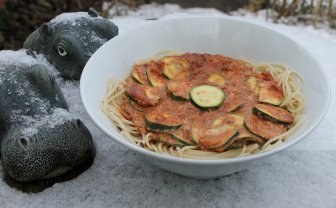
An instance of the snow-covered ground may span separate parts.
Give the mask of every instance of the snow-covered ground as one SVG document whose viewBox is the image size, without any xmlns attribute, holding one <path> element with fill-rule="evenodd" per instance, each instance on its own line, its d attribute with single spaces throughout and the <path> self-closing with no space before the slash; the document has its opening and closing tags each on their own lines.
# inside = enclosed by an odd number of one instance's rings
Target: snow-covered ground
<svg viewBox="0 0 336 208">
<path fill-rule="evenodd" d="M 89 128 L 96 143 L 97 149 L 97 154 L 94 164 L 77 178 L 67 182 L 59 183 L 38 194 L 26 194 L 11 188 L 0 179 L 0 207 L 35 207 L 146 207 L 331 207 L 336 207 L 336 112 L 335 108 L 336 104 L 335 92 L 336 84 L 333 80 L 336 76 L 336 34 L 322 29 L 318 30 L 311 27 L 281 25 L 265 22 L 264 17 L 247 14 L 241 17 L 242 11 L 234 13 L 233 18 L 243 19 L 269 27 L 290 37 L 301 44 L 317 58 L 323 67 L 331 81 L 332 97 L 329 110 L 325 118 L 318 128 L 303 141 L 292 148 L 269 158 L 255 167 L 239 173 L 213 180 L 198 180 L 182 177 L 155 167 L 138 155 L 113 142 L 94 126 L 85 111 L 80 100 L 78 82 L 60 81 L 64 94 L 70 105 L 70 111 L 82 119 Z M 167 4 L 163 6 L 155 5 L 147 5 L 134 12 L 129 12 L 128 16 L 116 17 L 112 20 L 120 29 L 120 34 L 158 19 L 173 18 L 186 15 L 226 15 L 214 9 L 182 9 L 176 5 Z M 4 173 L 0 167 L 0 176 Z"/>
</svg>

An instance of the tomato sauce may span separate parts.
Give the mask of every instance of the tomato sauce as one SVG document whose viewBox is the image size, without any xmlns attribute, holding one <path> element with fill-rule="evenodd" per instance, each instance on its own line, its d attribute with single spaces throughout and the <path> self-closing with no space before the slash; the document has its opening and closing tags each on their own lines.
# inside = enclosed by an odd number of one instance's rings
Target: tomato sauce
<svg viewBox="0 0 336 208">
<path fill-rule="evenodd" d="M 127 119 L 133 121 L 140 134 L 146 134 L 150 132 L 153 134 L 152 142 L 163 142 L 169 145 L 183 146 L 187 144 L 192 145 L 197 145 L 201 150 L 221 152 L 229 149 L 241 147 L 242 145 L 256 142 L 260 145 L 269 139 L 284 133 L 287 129 L 285 125 L 270 121 L 260 116 L 255 115 L 252 110 L 258 103 L 259 93 L 258 87 L 260 83 L 273 83 L 273 85 L 279 86 L 278 81 L 274 80 L 270 73 L 266 71 L 259 73 L 254 71 L 252 66 L 243 61 L 219 55 L 202 54 L 192 53 L 188 53 L 175 57 L 185 60 L 189 63 L 189 76 L 183 79 L 171 80 L 166 77 L 162 73 L 163 67 L 167 64 L 160 61 L 150 61 L 144 64 L 134 66 L 134 70 L 142 77 L 143 83 L 141 83 L 132 76 L 129 76 L 126 81 L 126 94 L 128 95 L 122 104 L 119 112 Z M 211 124 L 218 116 L 232 114 L 240 115 L 245 119 L 244 124 L 235 127 L 232 131 L 236 132 L 235 138 L 225 139 L 222 145 L 219 136 L 233 135 L 231 131 L 213 136 L 205 135 L 198 141 L 192 138 L 192 128 L 198 127 L 204 134 L 213 132 Z M 203 109 L 193 103 L 188 96 L 191 88 L 200 85 L 211 85 L 220 88 L 225 94 L 225 100 L 221 105 L 215 108 Z M 183 121 L 182 125 L 178 128 L 164 128 L 161 130 L 150 130 L 145 118 L 148 113 L 155 114 L 168 114 L 174 119 Z M 146 74 L 146 70 L 156 70 L 160 80 L 160 85 L 154 87 L 147 81 Z M 156 102 L 149 96 L 146 90 L 139 90 L 139 88 L 155 88 Z M 214 74 L 224 77 L 221 83 L 211 82 L 209 77 Z M 247 80 L 253 76 L 255 80 L 255 84 L 248 84 Z M 172 92 L 183 97 L 180 100 L 172 97 Z M 213 148 L 211 144 L 221 144 L 220 147 Z M 251 129 L 246 128 L 246 124 L 250 124 Z M 238 136 L 244 134 L 246 139 Z M 173 140 L 177 138 L 182 138 L 182 144 L 179 139 Z M 224 125 L 230 125 L 229 121 Z M 137 97 L 132 97 L 133 93 Z M 173 137 L 166 136 L 173 135 Z"/>
</svg>

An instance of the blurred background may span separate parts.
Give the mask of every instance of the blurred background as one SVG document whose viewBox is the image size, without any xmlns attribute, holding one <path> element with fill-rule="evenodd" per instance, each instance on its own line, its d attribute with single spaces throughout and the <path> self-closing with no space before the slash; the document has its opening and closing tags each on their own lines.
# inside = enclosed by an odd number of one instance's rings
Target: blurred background
<svg viewBox="0 0 336 208">
<path fill-rule="evenodd" d="M 260 15 L 270 21 L 287 24 L 298 24 L 311 25 L 314 27 L 326 27 L 333 30 L 336 29 L 336 3 L 332 0 L 233 0 L 160 0 L 0 0 L 0 50 L 7 49 L 17 49 L 21 48 L 24 41 L 30 33 L 36 29 L 42 23 L 48 21 L 57 15 L 64 12 L 87 11 L 89 7 L 94 7 L 103 17 L 112 19 L 116 16 L 120 16 L 127 15 L 129 11 L 133 11 L 146 4 L 177 4 L 184 8 L 198 7 L 203 8 L 214 8 L 224 12 L 230 15 L 231 12 L 238 10 L 243 16 L 247 11 L 256 15 Z"/>
</svg>

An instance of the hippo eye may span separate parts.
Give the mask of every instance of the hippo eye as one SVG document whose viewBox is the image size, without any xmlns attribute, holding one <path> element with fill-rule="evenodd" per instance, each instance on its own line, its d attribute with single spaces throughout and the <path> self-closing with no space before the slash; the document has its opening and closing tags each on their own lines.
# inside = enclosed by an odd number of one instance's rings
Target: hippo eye
<svg viewBox="0 0 336 208">
<path fill-rule="evenodd" d="M 72 45 L 71 45 L 69 40 L 65 39 L 61 39 L 57 41 L 57 44 L 55 49 L 56 49 L 59 55 L 63 57 L 67 55 L 70 55 L 73 50 L 73 49 Z"/>
<path fill-rule="evenodd" d="M 66 50 L 63 46 L 59 45 L 58 47 L 57 45 L 57 50 L 60 56 L 66 56 L 67 55 L 67 51 Z"/>
</svg>

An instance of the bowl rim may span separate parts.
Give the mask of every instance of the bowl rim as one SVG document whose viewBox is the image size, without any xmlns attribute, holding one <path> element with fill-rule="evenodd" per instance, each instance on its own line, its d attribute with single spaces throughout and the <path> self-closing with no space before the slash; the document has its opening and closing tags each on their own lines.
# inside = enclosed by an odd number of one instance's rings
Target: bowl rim
<svg viewBox="0 0 336 208">
<path fill-rule="evenodd" d="M 330 103 L 331 95 L 330 81 L 325 71 L 317 59 L 303 46 L 291 38 L 273 29 L 257 23 L 246 20 L 225 16 L 203 15 L 192 15 L 190 16 L 186 16 L 166 19 L 155 21 L 139 27 L 137 27 L 115 37 L 103 44 L 90 58 L 84 68 L 80 80 L 80 95 L 83 106 L 94 124 L 110 138 L 111 138 L 118 143 L 136 152 L 148 157 L 162 160 L 175 163 L 186 164 L 210 165 L 227 164 L 249 161 L 273 155 L 290 147 L 301 141 L 315 129 L 319 125 L 326 114 Z M 84 101 L 84 93 L 85 95 L 84 85 L 82 81 L 88 74 L 86 69 L 89 62 L 91 62 L 95 57 L 98 51 L 102 50 L 109 42 L 118 40 L 118 39 L 129 36 L 133 31 L 140 30 L 149 27 L 154 27 L 166 22 L 187 20 L 190 19 L 198 19 L 196 18 L 215 19 L 223 19 L 226 21 L 232 21 L 245 24 L 250 24 L 261 29 L 273 32 L 280 36 L 284 37 L 304 51 L 309 58 L 315 61 L 319 68 L 323 79 L 325 79 L 325 83 L 327 92 L 326 103 L 319 117 L 315 118 L 311 125 L 302 133 L 291 139 L 279 147 L 263 152 L 243 157 L 219 159 L 212 159 L 206 160 L 175 157 L 170 155 L 160 154 L 143 148 L 129 142 L 119 133 L 115 135 L 104 127 L 99 125 L 99 122 Z M 96 106 L 99 108 L 98 101 Z"/>
</svg>

